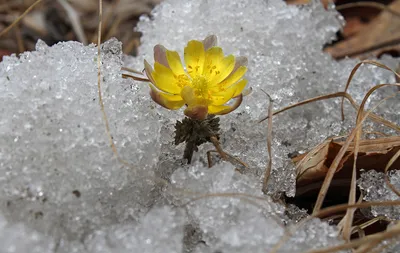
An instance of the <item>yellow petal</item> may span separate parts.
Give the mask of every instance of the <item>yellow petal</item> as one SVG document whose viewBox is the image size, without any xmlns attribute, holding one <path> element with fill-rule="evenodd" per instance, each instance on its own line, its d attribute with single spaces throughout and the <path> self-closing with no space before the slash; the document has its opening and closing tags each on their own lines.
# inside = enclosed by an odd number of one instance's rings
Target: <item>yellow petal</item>
<svg viewBox="0 0 400 253">
<path fill-rule="evenodd" d="M 213 106 L 215 105 L 211 105 L 209 106 L 208 107 L 208 113 L 211 114 L 217 114 L 221 112 L 222 111 L 228 110 L 231 109 L 231 106 L 223 105 Z"/>
<path fill-rule="evenodd" d="M 235 65 L 235 59 L 233 55 L 231 55 L 224 57 L 222 49 L 219 47 L 212 47 L 206 51 L 204 68 L 203 75 L 207 77 L 210 81 L 210 85 L 218 83 L 225 79 L 232 71 Z"/>
<path fill-rule="evenodd" d="M 182 98 L 182 97 L 178 95 L 174 95 L 166 93 L 159 92 L 153 85 L 150 85 L 151 90 L 150 93 L 152 99 L 158 104 L 168 109 L 175 110 L 181 108 L 185 103 Z"/>
<path fill-rule="evenodd" d="M 235 93 L 234 93 L 233 97 L 237 97 L 238 95 L 242 94 L 242 93 L 244 89 L 247 84 L 248 81 L 246 79 L 242 79 L 242 80 L 233 85 L 234 86 L 228 87 L 231 88 L 231 87 L 235 89 Z"/>
<path fill-rule="evenodd" d="M 238 108 L 242 102 L 243 98 L 243 96 L 241 95 L 239 95 L 235 102 L 232 106 L 226 105 L 222 105 L 216 106 L 212 105 L 208 106 L 208 112 L 209 114 L 222 115 L 227 114 Z"/>
<path fill-rule="evenodd" d="M 207 100 L 201 97 L 196 96 L 195 94 L 195 90 L 190 86 L 185 86 L 182 90 L 180 95 L 188 106 L 197 105 L 207 105 Z"/>
<path fill-rule="evenodd" d="M 184 75 L 185 73 L 184 69 L 183 68 L 179 54 L 175 51 L 171 51 L 167 50 L 166 53 L 167 60 L 170 67 L 173 73 L 174 74 L 178 76 L 179 75 Z"/>
<path fill-rule="evenodd" d="M 214 93 L 211 95 L 210 104 L 218 106 L 226 103 L 231 99 L 240 95 L 242 92 L 247 83 L 247 79 L 243 79 L 221 92 Z"/>
<path fill-rule="evenodd" d="M 213 105 L 217 106 L 222 105 L 226 103 L 231 99 L 232 99 L 236 91 L 235 89 L 231 89 L 221 92 L 212 94 L 210 100 L 210 104 Z"/>
<path fill-rule="evenodd" d="M 181 90 L 181 94 L 180 94 L 183 99 L 188 105 L 195 104 L 196 100 L 195 92 L 193 88 L 190 86 L 186 86 Z"/>
<path fill-rule="evenodd" d="M 223 58 L 223 60 L 219 62 L 220 63 L 216 65 L 215 74 L 211 80 L 211 82 L 210 80 L 211 85 L 218 83 L 219 83 L 229 76 L 232 72 L 234 68 L 235 64 L 235 58 L 233 55 L 229 55 L 229 56 Z"/>
<path fill-rule="evenodd" d="M 222 91 L 228 88 L 232 85 L 234 84 L 243 77 L 247 70 L 247 67 L 243 66 L 240 66 L 235 72 L 231 74 L 224 80 L 220 83 L 216 84 L 215 83 L 211 89 L 211 91 L 216 92 Z"/>
<path fill-rule="evenodd" d="M 203 73 L 203 68 L 204 64 L 205 56 L 204 46 L 202 42 L 194 40 L 191 41 L 190 40 L 184 50 L 184 56 L 185 62 L 187 69 L 187 71 L 191 77 L 193 77 L 202 73 Z"/>
<path fill-rule="evenodd" d="M 210 47 L 205 53 L 205 58 L 203 71 L 203 75 L 207 77 L 210 81 L 212 77 L 215 76 L 215 73 L 217 66 L 222 60 L 224 58 L 222 49 L 219 47 Z"/>
<path fill-rule="evenodd" d="M 154 85 L 160 90 L 168 93 L 175 94 L 180 94 L 181 89 L 178 84 L 177 80 L 174 75 L 172 71 L 172 70 L 157 62 L 154 65 L 155 69 L 152 73 L 152 77 L 154 80 Z"/>
</svg>

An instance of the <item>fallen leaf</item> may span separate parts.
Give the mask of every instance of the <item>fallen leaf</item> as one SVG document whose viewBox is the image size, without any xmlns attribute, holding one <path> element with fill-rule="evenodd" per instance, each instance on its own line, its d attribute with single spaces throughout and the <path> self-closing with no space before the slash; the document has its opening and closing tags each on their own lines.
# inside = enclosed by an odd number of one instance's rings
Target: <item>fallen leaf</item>
<svg viewBox="0 0 400 253">
<path fill-rule="evenodd" d="M 309 152 L 293 158 L 291 159 L 297 166 L 296 172 L 297 176 L 297 186 L 301 186 L 323 180 L 329 167 L 341 148 L 344 142 L 337 142 L 329 140 L 318 146 Z M 394 154 L 400 149 L 400 136 L 395 136 L 391 137 L 368 140 L 362 140 L 360 141 L 357 165 L 358 174 L 361 169 L 368 170 L 374 169 L 378 171 L 384 172 L 386 165 Z M 347 179 L 351 178 L 352 169 L 354 158 L 353 154 L 354 150 L 354 144 L 351 143 L 336 171 L 335 179 L 343 178 Z M 392 167 L 400 167 L 400 159 L 398 159 L 393 163 Z"/>
<path fill-rule="evenodd" d="M 354 57 L 364 56 L 369 53 L 374 52 L 379 49 L 379 54 L 384 50 L 393 50 L 393 47 L 400 44 L 400 0 L 395 0 L 373 20 L 369 24 L 365 26 L 355 35 L 345 40 L 339 42 L 329 47 L 325 48 L 325 51 L 331 54 L 334 58 L 339 59 L 347 56 Z"/>
</svg>

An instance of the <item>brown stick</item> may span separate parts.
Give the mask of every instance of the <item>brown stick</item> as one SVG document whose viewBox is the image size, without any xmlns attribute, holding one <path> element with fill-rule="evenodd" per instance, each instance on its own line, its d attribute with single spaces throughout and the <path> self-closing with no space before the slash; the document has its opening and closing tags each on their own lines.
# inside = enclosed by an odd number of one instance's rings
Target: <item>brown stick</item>
<svg viewBox="0 0 400 253">
<path fill-rule="evenodd" d="M 216 136 L 211 136 L 210 139 L 213 144 L 215 147 L 217 151 L 223 160 L 227 161 L 228 159 L 227 160 L 227 155 L 225 153 L 222 149 L 220 145 L 220 142 L 218 140 Z"/>
<path fill-rule="evenodd" d="M 263 185 L 262 190 L 264 194 L 267 194 L 268 181 L 269 181 L 270 176 L 272 168 L 272 133 L 273 125 L 272 127 L 273 105 L 273 101 L 269 94 L 264 91 L 264 93 L 268 96 L 269 100 L 268 113 L 267 137 L 267 148 L 269 159 L 264 174 Z"/>
<path fill-rule="evenodd" d="M 14 22 L 1 32 L 0 33 L 0 37 L 1 37 L 6 34 L 10 30 L 23 18 L 37 5 L 43 0 L 38 0 L 30 6 L 24 13 L 17 18 Z"/>
</svg>

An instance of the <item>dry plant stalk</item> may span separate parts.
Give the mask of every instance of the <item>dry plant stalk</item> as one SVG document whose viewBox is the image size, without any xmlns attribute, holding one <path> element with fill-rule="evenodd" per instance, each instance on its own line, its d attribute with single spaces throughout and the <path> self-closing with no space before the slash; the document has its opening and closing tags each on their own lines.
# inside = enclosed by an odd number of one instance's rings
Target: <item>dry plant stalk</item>
<svg viewBox="0 0 400 253">
<path fill-rule="evenodd" d="M 304 225 L 311 220 L 315 218 L 321 218 L 329 216 L 333 214 L 341 211 L 345 211 L 349 208 L 365 208 L 375 206 L 400 206 L 400 200 L 398 201 L 383 201 L 377 202 L 373 201 L 369 202 L 364 202 L 351 205 L 345 204 L 338 205 L 325 208 L 300 221 L 296 224 L 286 230 L 286 232 L 277 243 L 269 253 L 277 253 L 279 249 L 283 246 L 285 242 L 287 242 L 294 233 Z M 326 252 L 336 252 L 335 250 Z M 347 243 L 343 245 L 349 245 Z"/>
<path fill-rule="evenodd" d="M 268 180 L 269 182 L 270 175 L 272 168 L 272 132 L 273 126 L 272 128 L 273 106 L 273 101 L 270 95 L 264 91 L 263 91 L 268 97 L 269 101 L 268 111 L 268 115 L 267 136 L 267 143 L 268 161 L 267 166 L 264 173 L 263 183 L 263 187 L 262 190 L 264 194 L 267 194 Z"/>
<path fill-rule="evenodd" d="M 22 19 L 31 11 L 35 8 L 35 6 L 39 4 L 43 0 L 38 0 L 32 4 L 26 11 L 17 18 L 14 22 L 1 32 L 0 33 L 0 37 L 1 37 L 9 32 L 15 25 L 19 23 L 21 19 Z"/>
<path fill-rule="evenodd" d="M 302 101 L 286 107 L 280 109 L 274 112 L 273 111 L 273 116 L 277 115 L 281 113 L 296 107 L 314 102 L 327 99 L 340 97 L 349 101 L 355 110 L 359 111 L 359 107 L 351 96 L 346 92 L 337 92 L 335 93 L 323 95 Z M 379 116 L 372 113 L 371 112 L 368 116 L 370 119 L 378 123 L 380 123 L 400 133 L 400 127 L 393 123 Z M 263 122 L 263 121 L 268 119 L 268 116 L 259 120 L 259 122 Z"/>
</svg>

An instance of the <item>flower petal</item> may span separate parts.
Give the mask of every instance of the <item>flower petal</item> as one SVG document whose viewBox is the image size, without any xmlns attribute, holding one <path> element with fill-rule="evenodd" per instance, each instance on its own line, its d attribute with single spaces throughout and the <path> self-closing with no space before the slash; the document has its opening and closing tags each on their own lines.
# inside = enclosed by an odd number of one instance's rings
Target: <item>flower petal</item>
<svg viewBox="0 0 400 253">
<path fill-rule="evenodd" d="M 171 51 L 167 50 L 166 53 L 167 60 L 170 67 L 174 75 L 185 75 L 185 72 L 183 68 L 179 54 L 175 51 Z"/>
<path fill-rule="evenodd" d="M 181 95 L 182 98 L 188 106 L 197 105 L 207 105 L 207 100 L 206 100 L 203 98 L 195 95 L 195 90 L 190 86 L 185 86 L 182 90 L 180 95 Z"/>
<path fill-rule="evenodd" d="M 240 66 L 236 71 L 229 75 L 226 79 L 219 83 L 213 85 L 213 87 L 209 89 L 214 92 L 219 92 L 224 90 L 235 84 L 236 82 L 242 78 L 247 71 L 247 67 L 243 66 Z"/>
<path fill-rule="evenodd" d="M 206 51 L 204 68 L 203 75 L 207 77 L 210 81 L 210 86 L 220 82 L 226 78 L 232 71 L 235 65 L 235 59 L 233 55 L 231 55 L 224 57 L 222 49 L 219 47 L 212 47 Z"/>
<path fill-rule="evenodd" d="M 178 95 L 174 95 L 166 93 L 159 92 L 154 86 L 150 84 L 151 91 L 150 92 L 151 98 L 158 104 L 168 109 L 175 110 L 181 108 L 185 103 L 182 98 Z"/>
<path fill-rule="evenodd" d="M 243 56 L 239 56 L 235 58 L 235 66 L 233 70 L 233 72 L 237 70 L 238 68 L 242 66 L 246 66 L 248 65 L 248 61 L 247 57 Z"/>
<path fill-rule="evenodd" d="M 190 86 L 186 86 L 181 90 L 181 94 L 180 94 L 183 99 L 188 105 L 195 104 L 196 100 L 195 92 L 193 88 Z"/>
<path fill-rule="evenodd" d="M 218 47 L 210 47 L 205 53 L 205 59 L 203 71 L 203 75 L 210 78 L 212 77 L 217 67 L 217 66 L 224 57 L 223 53 L 222 48 Z"/>
<path fill-rule="evenodd" d="M 234 93 L 233 97 L 236 97 L 243 93 L 242 92 L 247 84 L 248 81 L 246 79 L 242 79 L 242 80 L 236 83 L 227 89 L 230 89 L 231 87 L 235 89 L 235 93 Z"/>
<path fill-rule="evenodd" d="M 154 58 L 155 62 L 158 62 L 165 66 L 169 68 L 169 66 L 166 55 L 166 51 L 167 51 L 165 47 L 159 44 L 154 47 Z"/>
<path fill-rule="evenodd" d="M 209 104 L 212 105 L 218 106 L 222 105 L 226 103 L 233 98 L 234 95 L 236 90 L 235 89 L 232 89 L 217 93 L 212 94 L 210 99 L 209 100 Z"/>
<path fill-rule="evenodd" d="M 203 43 L 199 41 L 193 40 L 191 42 L 190 40 L 184 50 L 184 57 L 187 70 L 187 71 L 191 77 L 193 77 L 199 74 L 203 73 L 203 69 L 205 57 L 205 52 Z"/>
<path fill-rule="evenodd" d="M 152 76 L 153 69 L 149 63 L 145 60 L 144 61 L 145 70 L 146 76 L 147 76 L 151 83 L 155 84 L 155 82 Z"/>
<path fill-rule="evenodd" d="M 222 115 L 227 114 L 238 108 L 242 102 L 244 96 L 240 95 L 232 106 L 226 105 L 213 106 L 213 105 L 208 106 L 208 113 L 211 114 L 218 115 Z"/>
<path fill-rule="evenodd" d="M 163 65 L 157 62 L 156 61 L 154 65 L 155 69 L 151 75 L 154 81 L 154 85 L 160 90 L 168 93 L 175 94 L 175 95 L 180 94 L 181 89 L 179 85 L 178 86 L 178 81 L 174 75 L 171 69 L 166 67 Z"/>
<path fill-rule="evenodd" d="M 211 35 L 209 36 L 208 36 L 203 40 L 204 50 L 207 50 L 212 47 L 217 46 L 217 37 L 215 35 Z"/>
<path fill-rule="evenodd" d="M 225 104 L 227 102 L 233 98 L 239 96 L 242 92 L 247 83 L 247 79 L 242 79 L 242 80 L 229 87 L 229 88 L 221 92 L 213 93 L 210 100 L 211 104 L 217 106 Z"/>
<path fill-rule="evenodd" d="M 229 56 L 223 58 L 223 60 L 218 64 L 216 69 L 216 73 L 215 77 L 211 80 L 211 84 L 214 84 L 219 83 L 229 76 L 232 72 L 234 68 L 235 64 L 235 58 L 233 55 L 229 55 Z"/>
</svg>

